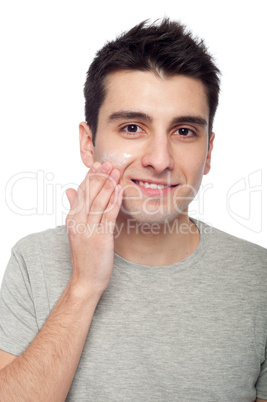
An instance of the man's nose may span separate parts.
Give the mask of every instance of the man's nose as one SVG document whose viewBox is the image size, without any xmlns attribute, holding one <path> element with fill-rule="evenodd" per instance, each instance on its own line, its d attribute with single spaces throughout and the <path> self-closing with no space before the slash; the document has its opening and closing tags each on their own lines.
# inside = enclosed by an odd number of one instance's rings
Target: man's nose
<svg viewBox="0 0 267 402">
<path fill-rule="evenodd" d="M 171 145 L 169 141 L 168 137 L 164 132 L 164 136 L 162 133 L 158 135 L 151 136 L 149 144 L 146 144 L 146 146 L 142 160 L 143 166 L 153 168 L 155 172 L 160 173 L 168 170 L 172 170 L 174 166 L 174 161 L 172 153 Z"/>
</svg>

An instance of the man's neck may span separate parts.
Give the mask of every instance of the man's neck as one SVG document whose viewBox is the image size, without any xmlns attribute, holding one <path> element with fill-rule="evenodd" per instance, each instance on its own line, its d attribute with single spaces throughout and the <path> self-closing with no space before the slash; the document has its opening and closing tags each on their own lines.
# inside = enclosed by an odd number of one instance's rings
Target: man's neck
<svg viewBox="0 0 267 402">
<path fill-rule="evenodd" d="M 123 220 L 119 218 L 117 221 L 117 229 L 115 235 L 115 252 L 125 259 L 134 263 L 151 266 L 159 266 L 170 265 L 183 260 L 195 251 L 198 246 L 200 239 L 200 235 L 198 229 L 194 223 L 188 217 L 184 215 L 171 222 L 159 225 L 160 224 L 142 223 L 137 222 L 133 219 Z"/>
</svg>

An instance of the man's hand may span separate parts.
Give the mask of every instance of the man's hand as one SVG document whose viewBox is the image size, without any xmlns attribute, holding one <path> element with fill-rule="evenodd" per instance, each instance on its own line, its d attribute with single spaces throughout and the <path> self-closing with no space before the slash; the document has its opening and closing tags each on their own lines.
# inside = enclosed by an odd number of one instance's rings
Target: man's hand
<svg viewBox="0 0 267 402">
<path fill-rule="evenodd" d="M 73 274 L 71 279 L 44 325 L 26 350 L 17 358 L 11 355 L 0 354 L 3 360 L 0 371 L 0 401 L 37 401 L 63 402 L 66 398 L 78 365 L 94 312 L 101 295 L 107 286 L 112 272 L 114 247 L 113 242 L 113 231 L 122 200 L 122 188 L 118 184 L 120 177 L 120 170 L 114 169 L 110 161 L 103 164 L 95 163 L 76 193 L 74 189 L 67 190 L 67 195 L 70 202 L 71 208 L 66 221 L 68 229 L 69 240 L 73 267 Z"/>
<path fill-rule="evenodd" d="M 73 267 L 73 272 L 71 283 L 86 295 L 89 291 L 90 295 L 94 294 L 100 298 L 101 295 L 108 285 L 112 271 L 113 264 L 114 246 L 113 234 L 117 216 L 119 212 L 122 200 L 122 187 L 118 184 L 120 177 L 120 170 L 114 169 L 111 162 L 106 161 L 102 164 L 95 162 L 77 191 L 68 188 L 67 193 L 71 208 L 66 220 Z"/>
</svg>

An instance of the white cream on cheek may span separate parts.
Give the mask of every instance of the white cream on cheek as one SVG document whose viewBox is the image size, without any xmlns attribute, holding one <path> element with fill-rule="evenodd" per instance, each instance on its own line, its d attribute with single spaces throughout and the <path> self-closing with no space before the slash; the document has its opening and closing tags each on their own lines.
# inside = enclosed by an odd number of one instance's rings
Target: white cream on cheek
<svg viewBox="0 0 267 402">
<path fill-rule="evenodd" d="M 106 161 L 110 161 L 116 169 L 117 168 L 123 168 L 126 164 L 130 162 L 133 157 L 132 155 L 125 153 L 118 152 L 112 151 L 107 151 L 103 153 L 100 159 L 101 164 L 102 163 Z"/>
</svg>

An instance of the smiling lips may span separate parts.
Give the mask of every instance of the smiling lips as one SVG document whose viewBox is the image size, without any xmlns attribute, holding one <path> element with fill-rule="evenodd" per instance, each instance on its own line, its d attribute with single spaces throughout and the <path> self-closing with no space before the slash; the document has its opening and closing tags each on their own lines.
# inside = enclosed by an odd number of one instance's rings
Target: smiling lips
<svg viewBox="0 0 267 402">
<path fill-rule="evenodd" d="M 168 189 L 169 188 L 176 187 L 176 185 L 158 184 L 154 182 L 150 182 L 138 180 L 132 180 L 134 183 L 147 189 L 158 190 Z"/>
</svg>

